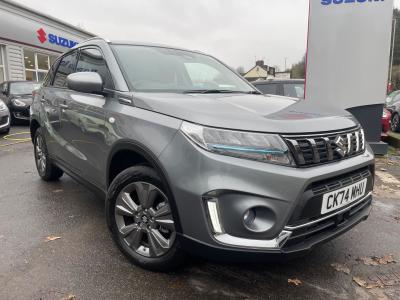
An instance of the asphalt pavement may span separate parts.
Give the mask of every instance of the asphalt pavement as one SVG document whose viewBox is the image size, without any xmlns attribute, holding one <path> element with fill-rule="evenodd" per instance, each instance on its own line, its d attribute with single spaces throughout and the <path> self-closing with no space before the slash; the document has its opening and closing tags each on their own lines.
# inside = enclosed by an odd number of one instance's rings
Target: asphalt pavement
<svg viewBox="0 0 400 300">
<path fill-rule="evenodd" d="M 29 139 L 27 126 L 12 127 L 11 137 L 0 136 L 0 299 L 225 299 L 400 299 L 400 160 L 393 158 L 379 160 L 377 182 L 373 208 L 370 218 L 342 236 L 315 249 L 304 257 L 283 263 L 257 264 L 217 264 L 194 258 L 180 270 L 168 274 L 145 271 L 129 263 L 112 242 L 105 223 L 104 202 L 65 174 L 58 183 L 48 183 L 41 181 L 37 175 L 33 157 L 33 147 Z"/>
</svg>

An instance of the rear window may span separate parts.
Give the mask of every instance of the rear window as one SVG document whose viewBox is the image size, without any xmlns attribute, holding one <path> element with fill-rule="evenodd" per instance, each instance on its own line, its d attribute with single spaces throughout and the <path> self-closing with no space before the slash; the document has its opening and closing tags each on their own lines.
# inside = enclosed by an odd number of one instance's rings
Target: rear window
<svg viewBox="0 0 400 300">
<path fill-rule="evenodd" d="M 304 84 L 302 83 L 290 83 L 286 84 L 283 84 L 283 86 L 284 96 L 296 98 L 304 98 Z"/>
<path fill-rule="evenodd" d="M 265 84 L 255 85 L 263 94 L 267 94 L 278 95 L 278 84 L 271 83 L 269 84 Z"/>
</svg>

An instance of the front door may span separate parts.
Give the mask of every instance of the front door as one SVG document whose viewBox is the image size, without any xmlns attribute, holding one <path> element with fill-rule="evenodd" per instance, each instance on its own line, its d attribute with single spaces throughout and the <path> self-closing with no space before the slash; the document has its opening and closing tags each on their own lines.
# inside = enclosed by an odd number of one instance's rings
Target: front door
<svg viewBox="0 0 400 300">
<path fill-rule="evenodd" d="M 101 188 L 105 188 L 104 183 L 105 173 L 104 175 L 106 156 L 105 125 L 105 111 L 104 107 L 107 101 L 107 94 L 102 95 L 77 92 L 71 91 L 67 110 L 62 113 L 63 117 L 63 131 L 65 131 L 64 137 L 68 144 L 74 152 L 73 160 L 73 164 L 79 166 L 84 179 Z M 105 61 L 100 50 L 93 47 L 80 49 L 76 72 L 96 72 L 103 78 L 104 87 L 110 90 L 114 87 Z"/>
</svg>

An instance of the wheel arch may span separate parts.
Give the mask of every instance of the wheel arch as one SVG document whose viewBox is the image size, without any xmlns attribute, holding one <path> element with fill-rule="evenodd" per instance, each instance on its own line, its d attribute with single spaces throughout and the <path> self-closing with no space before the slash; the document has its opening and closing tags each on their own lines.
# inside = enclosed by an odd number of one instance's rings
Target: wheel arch
<svg viewBox="0 0 400 300">
<path fill-rule="evenodd" d="M 37 129 L 41 127 L 39 122 L 35 119 L 32 119 L 30 122 L 30 133 L 32 142 L 34 142 L 34 137 L 37 130 Z"/>
<path fill-rule="evenodd" d="M 158 159 L 156 155 L 145 146 L 137 142 L 130 140 L 121 140 L 115 144 L 112 148 L 110 152 L 107 160 L 107 164 L 106 185 L 108 189 L 112 181 L 119 173 L 128 168 L 140 164 L 144 164 L 148 165 L 154 169 L 160 177 L 163 184 L 171 205 L 173 209 L 173 215 L 177 223 L 176 225 L 177 232 L 182 232 L 180 222 L 180 220 L 176 203 L 171 187 L 170 181 L 166 171 L 163 167 L 161 163 Z M 139 159 L 137 164 L 131 164 L 127 163 L 125 167 L 120 169 L 116 169 L 120 172 L 113 173 L 113 167 L 115 166 L 116 160 L 121 153 L 126 153 L 134 155 L 143 159 Z M 107 206 L 108 197 L 107 196 L 106 205 Z"/>
</svg>

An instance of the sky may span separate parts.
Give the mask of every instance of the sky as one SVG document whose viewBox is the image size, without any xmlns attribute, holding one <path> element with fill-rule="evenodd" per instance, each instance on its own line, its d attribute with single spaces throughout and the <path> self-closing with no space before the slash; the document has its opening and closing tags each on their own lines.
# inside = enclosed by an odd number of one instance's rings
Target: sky
<svg viewBox="0 0 400 300">
<path fill-rule="evenodd" d="M 17 2 L 60 19 L 73 25 L 78 25 L 98 36 L 113 40 L 129 40 L 164 44 L 202 51 L 215 56 L 234 68 L 241 66 L 247 71 L 255 65 L 255 60 L 263 59 L 266 64 L 284 69 L 286 59 L 288 67 L 300 60 L 305 53 L 306 49 L 308 14 L 308 0 L 153 0 L 67 0 L 54 0 L 50 1 L 36 0 L 15 0 Z"/>
</svg>

